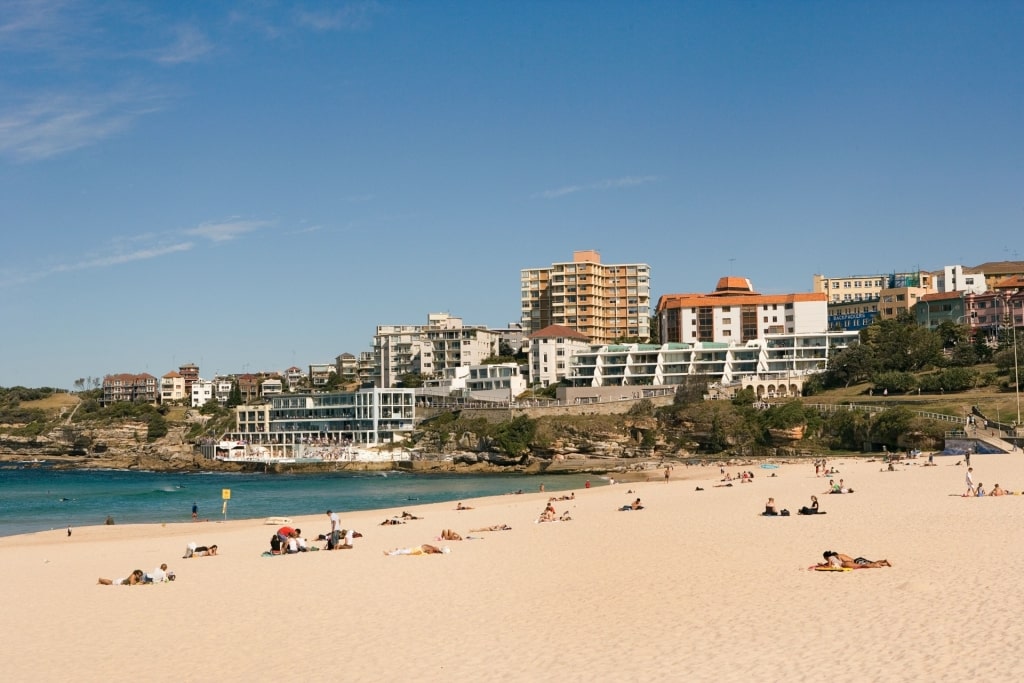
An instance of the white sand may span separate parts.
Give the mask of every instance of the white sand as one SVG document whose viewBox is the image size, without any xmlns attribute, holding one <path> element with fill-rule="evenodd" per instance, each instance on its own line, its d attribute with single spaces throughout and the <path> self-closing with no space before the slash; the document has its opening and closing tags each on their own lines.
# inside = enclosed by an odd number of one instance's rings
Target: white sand
<svg viewBox="0 0 1024 683">
<path fill-rule="evenodd" d="M 8 653 L 1 677 L 13 681 L 92 680 L 134 681 L 267 680 L 597 680 L 802 681 L 1011 679 L 1024 673 L 1016 649 L 1024 633 L 1018 580 L 1024 573 L 1024 497 L 961 499 L 965 468 L 946 456 L 934 467 L 909 465 L 881 473 L 881 463 L 839 459 L 833 462 L 855 494 L 818 496 L 827 515 L 804 517 L 794 513 L 828 485 L 807 465 L 755 470 L 755 482 L 717 489 L 718 469 L 677 468 L 670 484 L 660 479 L 577 491 L 575 501 L 554 503 L 559 512 L 570 509 L 572 522 L 534 524 L 549 494 L 538 493 L 465 501 L 476 509 L 456 512 L 452 503 L 405 508 L 426 519 L 395 526 L 377 525 L 399 509 L 345 515 L 342 523 L 364 533 L 353 550 L 261 558 L 274 528 L 259 521 L 77 528 L 69 539 L 63 530 L 0 539 L 4 636 Z M 1024 462 L 1016 455 L 974 457 L 975 481 L 1024 489 Z M 807 571 L 826 548 L 892 562 L 894 567 L 830 573 Z M 122 577 L 136 567 L 148 571 L 166 561 L 179 577 L 174 583 L 136 587 L 96 585 L 97 577 Z M 385 558 L 383 550 L 427 542 L 451 547 L 448 555 Z M 470 527 L 507 523 L 513 530 L 480 534 L 484 540 L 434 541 L 444 527 L 467 535 Z M 188 541 L 220 545 L 220 556 L 181 560 Z M 328 530 L 327 515 L 293 519 L 309 539 Z M 795 514 L 787 518 L 759 517 L 768 495 Z M 638 512 L 616 511 L 639 494 L 647 508 Z"/>
</svg>

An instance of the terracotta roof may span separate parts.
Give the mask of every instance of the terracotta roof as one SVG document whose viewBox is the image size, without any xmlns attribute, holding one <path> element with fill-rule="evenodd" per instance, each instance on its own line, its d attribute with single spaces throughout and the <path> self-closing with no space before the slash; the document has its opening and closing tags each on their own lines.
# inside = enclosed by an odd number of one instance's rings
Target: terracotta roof
<svg viewBox="0 0 1024 683">
<path fill-rule="evenodd" d="M 962 299 L 964 293 L 960 291 L 953 291 L 949 292 L 931 293 L 922 295 L 919 299 L 921 301 L 934 301 L 949 300 Z"/>
<path fill-rule="evenodd" d="M 172 370 L 164 375 L 163 374 L 163 378 L 179 378 L 183 376 L 177 372 Z"/>
<path fill-rule="evenodd" d="M 765 295 L 753 293 L 747 294 L 737 294 L 724 297 L 720 295 L 710 294 L 667 294 L 660 297 L 656 308 L 657 312 L 670 308 L 699 307 L 717 307 L 725 305 L 735 306 L 750 305 L 781 304 L 803 302 L 827 302 L 828 298 L 827 294 L 823 292 L 801 293 L 770 295 Z"/>
<path fill-rule="evenodd" d="M 545 338 L 564 338 L 577 339 L 590 342 L 590 338 L 586 335 L 578 331 L 571 328 L 559 325 L 550 325 L 529 335 L 530 339 Z"/>
<path fill-rule="evenodd" d="M 1016 289 L 1024 289 L 1024 276 L 1014 274 L 1002 280 L 993 284 L 993 289 L 1002 290 L 1018 288 Z"/>
<path fill-rule="evenodd" d="M 752 294 L 756 294 L 749 279 L 735 276 L 727 276 L 719 279 L 718 283 L 715 290 L 715 295 Z"/>
</svg>

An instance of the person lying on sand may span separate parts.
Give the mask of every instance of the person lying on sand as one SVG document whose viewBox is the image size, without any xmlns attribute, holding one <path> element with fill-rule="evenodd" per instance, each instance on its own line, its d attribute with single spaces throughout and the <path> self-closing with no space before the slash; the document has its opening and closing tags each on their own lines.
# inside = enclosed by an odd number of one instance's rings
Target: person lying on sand
<svg viewBox="0 0 1024 683">
<path fill-rule="evenodd" d="M 450 529 L 444 529 L 441 533 L 440 538 L 443 540 L 449 540 L 462 541 L 462 536 Z"/>
<path fill-rule="evenodd" d="M 821 567 L 830 567 L 856 569 L 890 567 L 892 566 L 888 560 L 872 561 L 862 557 L 853 558 L 848 555 L 834 551 L 827 550 L 822 554 L 825 562 L 815 565 Z"/>
<path fill-rule="evenodd" d="M 506 524 L 499 524 L 501 525 L 496 525 L 485 527 L 470 529 L 470 532 L 477 532 L 496 531 L 511 530 L 510 526 Z"/>
<path fill-rule="evenodd" d="M 456 510 L 470 510 L 474 508 L 467 506 L 466 506 L 461 502 L 460 501 L 457 505 Z"/>
<path fill-rule="evenodd" d="M 140 569 L 136 569 L 125 578 L 114 579 L 100 578 L 98 580 L 98 584 L 105 585 L 139 585 L 143 583 L 145 573 Z"/>
<path fill-rule="evenodd" d="M 634 502 L 630 504 L 622 506 L 619 511 L 641 510 L 645 508 L 641 503 L 641 498 L 636 498 Z"/>
<path fill-rule="evenodd" d="M 384 555 L 388 556 L 401 555 L 413 555 L 440 554 L 450 552 L 447 547 L 443 548 L 428 544 L 421 545 L 408 548 L 398 548 L 388 551 L 384 551 Z"/>
<path fill-rule="evenodd" d="M 401 518 L 407 520 L 417 520 L 422 519 L 422 517 L 416 516 L 406 511 L 402 511 Z"/>
<path fill-rule="evenodd" d="M 392 525 L 405 524 L 405 520 L 396 517 L 386 519 L 379 524 L 382 525 Z"/>
<path fill-rule="evenodd" d="M 218 546 L 214 544 L 210 546 L 199 546 L 194 543 L 190 543 L 187 547 L 186 552 L 182 559 L 187 559 L 192 557 L 211 556 L 217 555 Z"/>
</svg>

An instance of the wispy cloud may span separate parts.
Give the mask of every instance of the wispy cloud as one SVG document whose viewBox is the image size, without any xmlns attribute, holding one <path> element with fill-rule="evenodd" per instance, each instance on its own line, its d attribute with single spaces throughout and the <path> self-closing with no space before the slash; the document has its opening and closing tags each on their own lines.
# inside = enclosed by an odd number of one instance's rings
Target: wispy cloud
<svg viewBox="0 0 1024 683">
<path fill-rule="evenodd" d="M 193 26 L 184 25 L 174 28 L 175 39 L 172 44 L 157 52 L 155 58 L 158 63 L 166 65 L 172 65 L 197 61 L 203 57 L 212 50 L 212 44 L 206 35 Z"/>
<path fill-rule="evenodd" d="M 287 234 L 292 235 L 297 235 L 308 234 L 318 232 L 323 230 L 323 225 L 313 225 L 301 228 L 297 228 L 287 233 Z"/>
<path fill-rule="evenodd" d="M 602 191 L 632 187 L 647 184 L 658 180 L 658 176 L 627 176 L 621 178 L 604 180 L 582 185 L 570 185 L 537 193 L 532 196 L 548 199 L 553 199 L 580 192 L 593 191 Z"/>
<path fill-rule="evenodd" d="M 216 243 L 231 241 L 247 233 L 271 225 L 266 221 L 242 220 L 235 217 L 224 221 L 203 223 L 197 227 L 185 230 L 185 234 L 202 237 Z"/>
<path fill-rule="evenodd" d="M 19 105 L 0 107 L 0 155 L 24 162 L 44 159 L 96 143 L 122 131 L 140 116 L 160 109 L 160 98 L 155 95 L 148 97 L 115 92 L 91 95 L 41 94 Z"/>
<path fill-rule="evenodd" d="M 268 221 L 246 220 L 232 218 L 228 220 L 202 223 L 195 227 L 161 233 L 146 233 L 111 240 L 102 250 L 58 263 L 38 264 L 34 267 L 0 268 L 0 289 L 34 282 L 50 276 L 86 270 L 116 267 L 133 262 L 156 259 L 201 248 L 202 243 L 190 238 L 201 238 L 215 244 L 234 240 L 248 233 L 273 224 Z M 313 230 L 320 226 L 308 229 Z"/>
<path fill-rule="evenodd" d="M 339 8 L 328 10 L 313 11 L 301 9 L 295 12 L 295 22 L 298 26 L 322 32 L 339 30 L 356 31 L 368 30 L 372 25 L 372 17 L 381 11 L 380 5 L 376 1 L 351 3 Z"/>
<path fill-rule="evenodd" d="M 147 260 L 167 255 L 191 250 L 195 245 L 191 242 L 184 242 L 165 246 L 145 248 L 129 252 L 117 253 L 91 257 L 72 263 L 55 266 L 46 273 L 56 273 L 114 266 L 142 260 Z"/>
<path fill-rule="evenodd" d="M 179 242 L 165 245 L 140 248 L 128 251 L 121 250 L 116 244 L 110 246 L 108 253 L 87 255 L 77 260 L 28 270 L 7 269 L 0 272 L 0 289 L 32 283 L 54 275 L 93 269 L 101 269 L 125 264 L 133 262 L 153 259 L 172 254 L 188 251 L 195 247 L 193 242 Z"/>
</svg>

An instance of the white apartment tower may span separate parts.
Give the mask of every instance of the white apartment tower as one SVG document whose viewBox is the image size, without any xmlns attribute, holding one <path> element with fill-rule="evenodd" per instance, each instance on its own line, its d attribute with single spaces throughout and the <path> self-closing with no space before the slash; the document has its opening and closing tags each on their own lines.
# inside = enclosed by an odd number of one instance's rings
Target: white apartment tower
<svg viewBox="0 0 1024 683">
<path fill-rule="evenodd" d="M 521 320 L 524 334 L 530 335 L 552 325 L 568 328 L 585 335 L 590 342 L 598 344 L 627 339 L 647 341 L 650 337 L 650 266 L 646 264 L 602 264 L 599 251 L 574 251 L 572 262 L 554 263 L 549 268 L 529 268 L 521 270 Z"/>
</svg>

